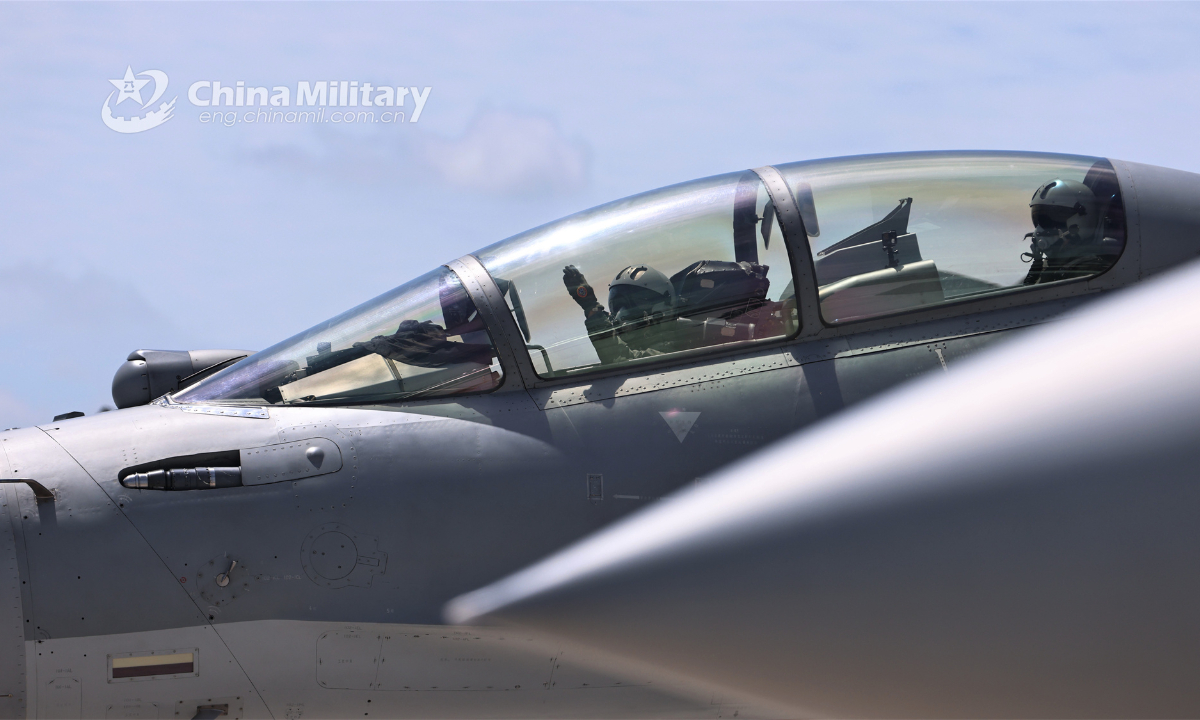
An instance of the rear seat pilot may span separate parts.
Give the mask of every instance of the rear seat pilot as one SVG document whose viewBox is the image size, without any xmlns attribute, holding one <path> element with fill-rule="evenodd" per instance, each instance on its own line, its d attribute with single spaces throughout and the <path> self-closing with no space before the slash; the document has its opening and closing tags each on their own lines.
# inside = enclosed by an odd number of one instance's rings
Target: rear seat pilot
<svg viewBox="0 0 1200 720">
<path fill-rule="evenodd" d="M 1022 284 L 1027 286 L 1101 273 L 1114 264 L 1122 249 L 1119 241 L 1105 236 L 1104 205 L 1088 186 L 1080 182 L 1057 179 L 1040 186 L 1035 192 L 1029 204 L 1035 231 L 1026 235 L 1031 241 L 1030 250 L 1022 255 L 1022 259 L 1032 264 Z"/>
</svg>

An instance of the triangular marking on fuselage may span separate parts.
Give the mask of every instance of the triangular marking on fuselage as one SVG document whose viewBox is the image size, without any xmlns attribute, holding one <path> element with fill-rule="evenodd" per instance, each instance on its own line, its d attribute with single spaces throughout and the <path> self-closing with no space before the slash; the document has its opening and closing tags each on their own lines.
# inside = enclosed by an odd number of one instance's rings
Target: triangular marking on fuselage
<svg viewBox="0 0 1200 720">
<path fill-rule="evenodd" d="M 671 410 L 659 413 L 680 442 L 682 443 L 698 419 L 700 412 L 688 412 L 677 410 Z"/>
</svg>

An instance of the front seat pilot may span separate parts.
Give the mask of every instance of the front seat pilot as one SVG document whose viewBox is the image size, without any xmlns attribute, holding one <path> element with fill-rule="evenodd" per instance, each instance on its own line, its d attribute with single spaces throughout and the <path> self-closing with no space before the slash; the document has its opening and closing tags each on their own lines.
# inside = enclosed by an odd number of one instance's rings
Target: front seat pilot
<svg viewBox="0 0 1200 720">
<path fill-rule="evenodd" d="M 1029 203 L 1035 231 L 1025 236 L 1031 238 L 1030 250 L 1022 255 L 1022 259 L 1033 262 L 1022 285 L 1034 285 L 1096 274 L 1105 271 L 1116 261 L 1121 249 L 1119 241 L 1105 237 L 1104 205 L 1087 185 L 1076 181 L 1055 179 L 1039 187 Z"/>
<path fill-rule="evenodd" d="M 675 289 L 663 273 L 646 265 L 629 266 L 620 271 L 610 284 L 608 298 L 610 311 L 606 311 L 583 275 L 573 264 L 563 269 L 563 281 L 571 297 L 585 313 L 585 325 L 600 361 L 605 364 L 620 362 L 676 351 L 679 338 L 672 323 L 666 322 L 674 317 Z"/>
</svg>

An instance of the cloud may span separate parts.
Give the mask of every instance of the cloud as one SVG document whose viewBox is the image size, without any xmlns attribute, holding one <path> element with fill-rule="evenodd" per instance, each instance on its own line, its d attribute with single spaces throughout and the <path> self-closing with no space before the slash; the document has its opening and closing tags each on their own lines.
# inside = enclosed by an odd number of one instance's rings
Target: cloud
<svg viewBox="0 0 1200 720">
<path fill-rule="evenodd" d="M 341 130 L 318 125 L 310 132 L 283 132 L 284 137 L 273 137 L 266 133 L 246 133 L 247 137 L 236 150 L 243 158 L 262 166 L 290 173 L 302 173 L 355 185 L 371 186 L 394 183 L 412 175 L 411 141 L 372 129 Z"/>
<path fill-rule="evenodd" d="M 500 196 L 528 196 L 569 193 L 585 187 L 588 179 L 589 162 L 588 151 L 582 140 L 566 138 L 556 124 L 546 117 L 491 109 L 477 115 L 461 137 L 453 139 L 424 138 L 421 150 L 421 158 L 442 180 L 455 187 Z"/>
<path fill-rule="evenodd" d="M 254 163 L 291 172 L 303 172 L 358 184 L 426 184 L 431 180 L 454 189 L 467 190 L 498 198 L 564 196 L 589 185 L 590 152 L 583 140 L 566 137 L 554 121 L 546 116 L 488 109 L 477 114 L 460 137 L 446 138 L 420 131 L 415 126 L 403 128 L 404 137 L 374 127 L 334 129 L 318 125 L 308 134 L 292 134 L 283 139 L 255 133 L 240 145 L 240 155 Z"/>
</svg>

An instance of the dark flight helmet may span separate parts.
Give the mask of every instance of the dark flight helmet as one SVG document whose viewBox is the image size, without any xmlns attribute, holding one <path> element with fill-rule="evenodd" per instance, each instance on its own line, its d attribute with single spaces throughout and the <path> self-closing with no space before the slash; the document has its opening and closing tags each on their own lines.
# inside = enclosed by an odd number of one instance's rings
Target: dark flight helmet
<svg viewBox="0 0 1200 720">
<path fill-rule="evenodd" d="M 614 320 L 619 324 L 633 322 L 645 318 L 665 315 L 671 311 L 674 305 L 675 292 L 668 278 L 661 272 L 646 265 L 628 266 L 620 271 L 609 286 L 609 310 Z"/>
<path fill-rule="evenodd" d="M 1036 250 L 1045 253 L 1065 239 L 1074 244 L 1088 245 L 1099 242 L 1103 223 L 1100 201 L 1089 187 L 1080 182 L 1060 179 L 1055 179 L 1039 187 L 1034 193 L 1030 203 L 1032 219 L 1034 225 L 1033 244 Z"/>
</svg>

